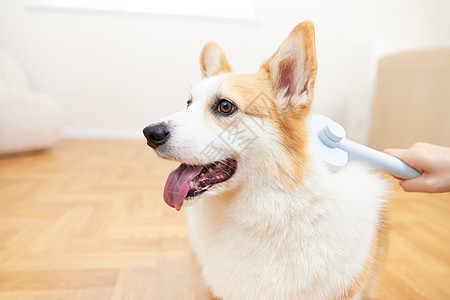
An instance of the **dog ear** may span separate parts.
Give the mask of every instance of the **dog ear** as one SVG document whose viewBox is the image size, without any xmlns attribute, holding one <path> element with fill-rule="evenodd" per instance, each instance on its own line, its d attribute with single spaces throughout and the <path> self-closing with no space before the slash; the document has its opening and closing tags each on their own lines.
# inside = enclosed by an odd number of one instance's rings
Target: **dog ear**
<svg viewBox="0 0 450 300">
<path fill-rule="evenodd" d="M 202 77 L 209 77 L 214 76 L 219 74 L 232 72 L 231 66 L 230 66 L 223 50 L 217 43 L 213 41 L 209 41 L 209 42 L 205 44 L 201 52 L 200 57 L 200 62 Z"/>
<path fill-rule="evenodd" d="M 283 110 L 291 108 L 300 108 L 309 107 L 313 99 L 314 86 L 316 75 L 317 67 L 314 26 L 312 22 L 308 21 L 304 21 L 296 26 L 273 55 L 262 65 L 270 74 L 275 94 L 279 100 L 281 109 Z"/>
</svg>

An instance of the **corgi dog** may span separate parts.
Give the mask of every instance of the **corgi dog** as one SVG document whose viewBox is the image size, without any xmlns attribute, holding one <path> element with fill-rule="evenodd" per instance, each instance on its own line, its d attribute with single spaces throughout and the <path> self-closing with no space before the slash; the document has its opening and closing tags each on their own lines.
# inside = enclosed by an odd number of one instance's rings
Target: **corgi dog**
<svg viewBox="0 0 450 300">
<path fill-rule="evenodd" d="M 351 162 L 335 174 L 329 171 L 311 144 L 308 129 L 308 119 L 313 99 L 317 68 L 314 26 L 309 20 L 297 25 L 272 56 L 262 64 L 255 74 L 239 74 L 233 72 L 223 50 L 214 42 L 208 42 L 201 51 L 200 60 L 202 80 L 192 88 L 186 110 L 167 117 L 146 127 L 144 133 L 148 144 L 160 157 L 181 162 L 180 166 L 169 175 L 164 190 L 164 201 L 179 211 L 184 204 L 188 219 L 188 231 L 193 249 L 202 267 L 204 281 L 215 297 L 222 299 L 372 299 L 385 255 L 386 241 L 383 226 L 385 201 L 389 188 L 388 183 L 366 166 Z"/>
</svg>

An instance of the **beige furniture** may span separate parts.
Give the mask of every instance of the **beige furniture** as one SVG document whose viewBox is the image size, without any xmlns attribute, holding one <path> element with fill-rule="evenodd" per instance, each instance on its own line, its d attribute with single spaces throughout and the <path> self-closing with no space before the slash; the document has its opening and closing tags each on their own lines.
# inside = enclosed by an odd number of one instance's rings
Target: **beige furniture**
<svg viewBox="0 0 450 300">
<path fill-rule="evenodd" d="M 376 93 L 373 108 L 369 141 L 369 145 L 378 149 L 397 147 L 407 148 L 412 144 L 419 141 L 450 146 L 450 48 L 422 50 L 400 53 L 384 57 L 379 61 Z"/>
<path fill-rule="evenodd" d="M 4 53 L 0 52 L 0 155 L 35 150 L 49 147 L 58 139 L 61 126 L 60 108 L 55 99 L 43 93 L 31 89 L 30 85 L 24 73 L 14 59 Z"/>
</svg>

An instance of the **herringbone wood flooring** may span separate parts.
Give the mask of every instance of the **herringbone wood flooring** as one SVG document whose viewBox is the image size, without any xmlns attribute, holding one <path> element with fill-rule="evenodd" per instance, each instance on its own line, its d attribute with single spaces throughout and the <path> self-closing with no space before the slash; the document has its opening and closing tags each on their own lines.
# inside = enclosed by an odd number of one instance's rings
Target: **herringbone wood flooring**
<svg viewBox="0 0 450 300">
<path fill-rule="evenodd" d="M 189 248 L 183 215 L 168 207 L 162 200 L 162 191 L 167 174 L 178 164 L 158 159 L 142 141 L 64 140 L 48 151 L 0 158 L 0 299 L 207 299 L 208 294 L 201 283 L 198 268 Z M 450 293 L 450 195 L 408 194 L 398 191 L 393 196 L 389 210 L 391 221 L 389 255 L 377 294 L 377 299 L 450 299 Z"/>
</svg>

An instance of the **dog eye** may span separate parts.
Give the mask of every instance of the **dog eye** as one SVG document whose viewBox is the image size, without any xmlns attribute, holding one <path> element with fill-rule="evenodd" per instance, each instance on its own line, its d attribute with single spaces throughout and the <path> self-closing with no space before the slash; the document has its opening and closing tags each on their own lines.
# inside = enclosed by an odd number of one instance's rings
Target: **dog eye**
<svg viewBox="0 0 450 300">
<path fill-rule="evenodd" d="M 218 102 L 217 110 L 221 113 L 225 115 L 229 115 L 233 113 L 236 109 L 236 107 L 229 101 L 225 99 L 220 99 L 219 104 Z"/>
<path fill-rule="evenodd" d="M 187 101 L 187 107 L 185 108 L 189 108 L 189 107 L 192 103 L 192 99 L 191 99 Z"/>
</svg>

